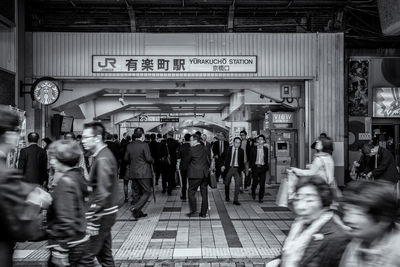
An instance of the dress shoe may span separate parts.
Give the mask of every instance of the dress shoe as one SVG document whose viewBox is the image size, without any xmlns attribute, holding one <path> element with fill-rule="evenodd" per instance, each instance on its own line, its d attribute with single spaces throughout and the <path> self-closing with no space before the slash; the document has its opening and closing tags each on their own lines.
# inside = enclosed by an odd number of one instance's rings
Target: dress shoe
<svg viewBox="0 0 400 267">
<path fill-rule="evenodd" d="M 233 204 L 239 206 L 241 205 L 241 203 L 237 201 L 234 201 Z"/>
<path fill-rule="evenodd" d="M 133 216 L 136 220 L 140 218 L 141 216 L 140 217 L 140 212 L 135 209 L 131 209 L 132 214 Z"/>
<path fill-rule="evenodd" d="M 196 217 L 197 216 L 197 212 L 189 212 L 191 213 L 187 213 L 186 216 L 189 217 Z"/>
<path fill-rule="evenodd" d="M 263 203 L 264 202 L 261 198 L 259 201 L 259 203 Z"/>
<path fill-rule="evenodd" d="M 146 213 L 144 213 L 141 211 L 138 212 L 140 218 L 141 217 L 147 217 L 148 214 Z"/>
<path fill-rule="evenodd" d="M 206 218 L 208 216 L 206 214 L 200 213 L 199 212 L 199 217 Z"/>
<path fill-rule="evenodd" d="M 181 196 L 180 198 L 182 201 L 186 201 L 186 197 L 185 196 Z"/>
</svg>

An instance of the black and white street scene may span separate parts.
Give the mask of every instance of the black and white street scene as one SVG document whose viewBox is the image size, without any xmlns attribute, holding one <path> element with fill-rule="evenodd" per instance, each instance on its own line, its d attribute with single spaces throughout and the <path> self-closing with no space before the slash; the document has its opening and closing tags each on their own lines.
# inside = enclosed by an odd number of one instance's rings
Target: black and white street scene
<svg viewBox="0 0 400 267">
<path fill-rule="evenodd" d="M 0 0 L 0 267 L 400 267 L 400 0 Z"/>
</svg>

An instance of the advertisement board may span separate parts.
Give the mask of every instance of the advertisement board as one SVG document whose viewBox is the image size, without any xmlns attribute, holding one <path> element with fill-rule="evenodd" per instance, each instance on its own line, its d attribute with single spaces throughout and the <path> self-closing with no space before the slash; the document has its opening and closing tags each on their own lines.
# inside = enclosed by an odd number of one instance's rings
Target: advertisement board
<svg viewBox="0 0 400 267">
<path fill-rule="evenodd" d="M 374 88 L 373 103 L 373 117 L 384 118 L 400 118 L 400 88 Z"/>
</svg>

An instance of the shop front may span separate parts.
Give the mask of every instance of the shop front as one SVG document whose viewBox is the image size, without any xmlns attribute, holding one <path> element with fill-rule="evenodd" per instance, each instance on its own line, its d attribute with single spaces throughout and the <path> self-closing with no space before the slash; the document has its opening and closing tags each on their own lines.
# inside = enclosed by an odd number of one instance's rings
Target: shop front
<svg viewBox="0 0 400 267">
<path fill-rule="evenodd" d="M 54 113 L 73 117 L 73 130 L 77 132 L 82 130 L 83 123 L 96 119 L 102 120 L 110 132 L 118 133 L 122 126 L 143 126 L 148 130 L 161 129 L 169 119 L 174 119 L 174 128 L 186 127 L 189 132 L 199 127 L 215 134 L 215 127 L 207 129 L 207 125 L 219 125 L 220 129 L 229 132 L 232 138 L 244 129 L 248 132 L 265 133 L 268 137 L 271 155 L 271 173 L 277 182 L 281 180 L 287 167 L 294 166 L 303 167 L 312 160 L 311 144 L 322 131 L 332 137 L 335 142 L 336 175 L 339 184 L 343 184 L 344 170 L 344 146 L 345 142 L 344 125 L 344 43 L 343 34 L 288 34 L 246 33 L 142 34 L 130 33 L 49 33 L 37 32 L 25 35 L 31 45 L 28 49 L 33 57 L 27 59 L 32 67 L 32 73 L 24 78 L 32 81 L 44 77 L 53 77 L 61 89 L 60 98 L 50 106 L 42 127 L 50 134 L 46 124 L 50 124 Z M 270 125 L 265 124 L 269 119 Z"/>
</svg>

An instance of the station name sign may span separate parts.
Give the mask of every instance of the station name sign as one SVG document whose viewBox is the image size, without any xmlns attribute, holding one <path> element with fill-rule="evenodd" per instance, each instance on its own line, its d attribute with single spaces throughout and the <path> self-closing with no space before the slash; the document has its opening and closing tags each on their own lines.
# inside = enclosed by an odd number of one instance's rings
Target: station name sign
<svg viewBox="0 0 400 267">
<path fill-rule="evenodd" d="M 92 55 L 92 72 L 95 73 L 253 73 L 257 72 L 257 56 L 132 56 L 126 55 L 122 56 L 102 55 Z"/>
</svg>

